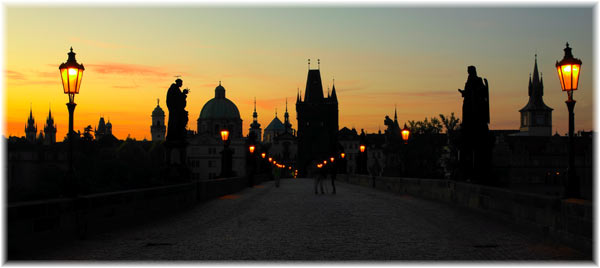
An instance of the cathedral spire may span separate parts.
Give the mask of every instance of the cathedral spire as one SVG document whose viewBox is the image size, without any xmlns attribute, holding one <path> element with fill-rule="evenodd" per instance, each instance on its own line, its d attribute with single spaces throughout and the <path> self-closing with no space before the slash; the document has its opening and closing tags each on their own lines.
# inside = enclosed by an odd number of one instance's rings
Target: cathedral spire
<svg viewBox="0 0 600 268">
<path fill-rule="evenodd" d="M 332 101 L 337 103 L 337 96 L 335 88 L 335 79 L 333 79 L 332 89 L 330 98 Z"/>
<path fill-rule="evenodd" d="M 256 96 L 254 99 L 254 108 L 253 117 L 255 123 L 257 120 L 256 104 Z"/>
<path fill-rule="evenodd" d="M 532 80 L 533 85 L 535 85 L 539 83 L 539 76 L 538 69 L 537 58 L 537 54 L 535 54 L 535 61 L 533 73 L 533 78 L 532 76 L 533 82 Z"/>
<path fill-rule="evenodd" d="M 394 121 L 397 122 L 397 108 L 395 103 L 395 110 L 394 117 Z"/>
</svg>

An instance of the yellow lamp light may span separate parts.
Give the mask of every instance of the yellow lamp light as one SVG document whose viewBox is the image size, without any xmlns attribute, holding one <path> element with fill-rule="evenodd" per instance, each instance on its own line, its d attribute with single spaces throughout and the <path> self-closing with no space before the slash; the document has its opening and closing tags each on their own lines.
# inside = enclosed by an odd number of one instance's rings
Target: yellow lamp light
<svg viewBox="0 0 600 268">
<path fill-rule="evenodd" d="M 402 128 L 401 133 L 402 139 L 405 143 L 407 142 L 409 138 L 411 133 L 410 134 L 410 130 L 407 127 L 405 123 L 403 130 Z"/>
<path fill-rule="evenodd" d="M 227 141 L 229 137 L 229 131 L 227 130 L 223 130 L 222 129 L 221 134 L 222 141 Z"/>
<path fill-rule="evenodd" d="M 556 66 L 562 90 L 565 91 L 572 91 L 577 90 L 578 86 L 579 77 L 580 69 L 582 62 L 581 60 L 573 57 L 571 50 L 572 50 L 567 43 L 564 50 L 565 54 L 563 58 L 560 62 L 556 62 Z M 571 97 L 571 95 L 568 96 Z"/>
<path fill-rule="evenodd" d="M 74 53 L 71 46 L 67 61 L 59 66 L 60 73 L 64 91 L 65 94 L 69 94 L 69 100 L 72 104 L 74 100 L 74 94 L 78 94 L 80 88 L 83 72 L 85 69 L 83 65 L 78 63 L 75 58 L 76 53 Z"/>
</svg>

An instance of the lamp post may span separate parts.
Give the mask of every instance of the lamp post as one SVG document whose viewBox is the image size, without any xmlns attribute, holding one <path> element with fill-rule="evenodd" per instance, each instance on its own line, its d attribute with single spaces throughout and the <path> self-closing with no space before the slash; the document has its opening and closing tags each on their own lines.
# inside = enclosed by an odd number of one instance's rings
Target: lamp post
<svg viewBox="0 0 600 268">
<path fill-rule="evenodd" d="M 404 128 L 401 131 L 402 140 L 404 141 L 404 144 L 407 144 L 409 138 L 411 133 L 410 134 L 410 129 L 407 128 L 406 124 L 404 124 Z"/>
<path fill-rule="evenodd" d="M 560 62 L 556 62 L 556 66 L 562 90 L 562 91 L 566 91 L 568 99 L 565 101 L 568 109 L 569 117 L 569 139 L 568 158 L 567 181 L 567 185 L 565 193 L 566 197 L 571 197 L 576 198 L 580 197 L 579 182 L 575 171 L 574 156 L 574 109 L 576 101 L 573 98 L 573 93 L 578 87 L 580 69 L 582 62 L 580 59 L 574 58 L 568 43 L 567 43 L 563 53 L 565 53 L 563 58 Z"/>
<path fill-rule="evenodd" d="M 83 65 L 78 63 L 75 58 L 76 53 L 74 53 L 71 46 L 67 61 L 63 63 L 59 66 L 60 73 L 64 91 L 65 94 L 68 94 L 69 100 L 67 104 L 69 115 L 69 127 L 68 131 L 69 147 L 69 166 L 68 175 L 69 183 L 73 188 L 69 189 L 70 194 L 74 195 L 77 193 L 76 184 L 74 180 L 73 161 L 73 118 L 76 105 L 74 101 L 75 94 L 79 93 L 83 72 L 85 69 Z"/>
<path fill-rule="evenodd" d="M 367 164 L 366 153 L 366 145 L 362 144 L 358 147 L 360 151 L 358 160 L 359 164 L 358 163 L 359 174 L 366 174 L 367 172 L 367 167 L 366 169 Z"/>
<path fill-rule="evenodd" d="M 229 148 L 230 141 L 229 138 L 229 131 L 227 130 L 223 130 L 219 133 L 221 133 L 221 138 L 224 143 L 224 148 L 222 152 L 222 160 L 221 177 L 229 177 L 231 172 L 231 156 Z"/>
</svg>

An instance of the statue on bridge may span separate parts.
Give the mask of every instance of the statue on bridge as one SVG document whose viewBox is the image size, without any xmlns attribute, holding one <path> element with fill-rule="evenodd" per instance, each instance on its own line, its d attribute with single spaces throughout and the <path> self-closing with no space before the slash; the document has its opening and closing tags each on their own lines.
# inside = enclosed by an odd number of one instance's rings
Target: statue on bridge
<svg viewBox="0 0 600 268">
<path fill-rule="evenodd" d="M 187 132 L 186 128 L 188 121 L 188 113 L 185 109 L 187 102 L 186 100 L 189 89 L 179 90 L 184 82 L 178 78 L 170 87 L 167 92 L 167 97 L 166 99 L 169 116 L 165 146 L 167 149 L 166 160 L 167 158 L 167 178 L 170 180 L 181 181 L 185 181 L 189 180 L 189 171 L 186 165 L 186 140 Z"/>
<path fill-rule="evenodd" d="M 189 90 L 185 88 L 182 92 L 180 89 L 183 83 L 181 79 L 177 79 L 169 88 L 167 94 L 167 107 L 169 111 L 169 117 L 167 134 L 166 139 L 167 141 L 176 142 L 180 142 L 185 140 L 186 132 L 186 128 L 188 120 L 188 112 L 185 110 L 187 94 Z"/>
<path fill-rule="evenodd" d="M 464 90 L 458 89 L 463 98 L 462 115 L 462 121 L 460 133 L 460 174 L 463 179 L 488 184 L 489 180 L 491 164 L 491 150 L 492 145 L 490 137 L 488 125 L 490 121 L 489 110 L 489 88 L 487 80 L 477 76 L 477 74 L 475 66 L 468 66 L 468 78 Z"/>
</svg>

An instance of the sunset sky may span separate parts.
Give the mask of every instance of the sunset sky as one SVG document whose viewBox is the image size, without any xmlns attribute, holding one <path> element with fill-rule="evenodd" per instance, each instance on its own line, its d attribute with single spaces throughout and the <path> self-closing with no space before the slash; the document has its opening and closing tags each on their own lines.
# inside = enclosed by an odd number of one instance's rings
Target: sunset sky
<svg viewBox="0 0 600 268">
<path fill-rule="evenodd" d="M 67 53 L 72 45 L 78 61 L 85 66 L 80 94 L 76 96 L 75 129 L 82 131 L 88 124 L 95 128 L 101 115 L 113 124 L 113 135 L 122 140 L 129 134 L 137 139 L 150 138 L 151 113 L 158 97 L 164 110 L 166 91 L 177 75 L 182 75 L 184 86 L 191 89 L 188 99 L 189 128 L 196 131 L 196 121 L 204 104 L 214 96 L 214 89 L 220 80 L 226 89 L 226 96 L 236 104 L 241 114 L 245 135 L 252 121 L 253 99 L 257 98 L 257 110 L 263 129 L 275 117 L 275 108 L 282 119 L 287 97 L 292 125 L 296 128 L 295 101 L 298 87 L 304 92 L 307 74 L 307 59 L 311 59 L 313 69 L 320 58 L 322 79 L 326 90 L 334 78 L 339 101 L 340 125 L 374 132 L 385 129 L 383 122 L 385 115 L 393 116 L 396 104 L 400 123 L 453 112 L 461 117 L 462 98 L 456 89 L 465 87 L 468 65 L 476 65 L 479 76 L 489 79 L 490 90 L 491 129 L 519 129 L 519 110 L 527 104 L 528 79 L 534 65 L 534 54 L 538 54 L 538 67 L 543 74 L 545 103 L 553 109 L 553 132 L 567 133 L 566 93 L 561 92 L 554 64 L 563 57 L 563 49 L 568 40 L 575 56 L 583 61 L 579 89 L 574 96 L 577 103 L 575 110 L 576 130 L 593 128 L 593 10 L 591 4 L 587 7 L 519 8 L 412 8 L 400 6 L 352 7 L 347 6 L 285 7 L 270 8 L 259 6 L 240 8 L 193 5 L 168 7 L 123 6 L 116 8 L 81 6 L 77 8 L 21 6 L 10 5 L 5 8 L 5 123 L 4 136 L 22 136 L 31 105 L 38 129 L 42 129 L 50 107 L 58 127 L 57 140 L 62 141 L 68 127 L 67 96 L 63 93 L 58 66 L 67 59 Z"/>
</svg>

